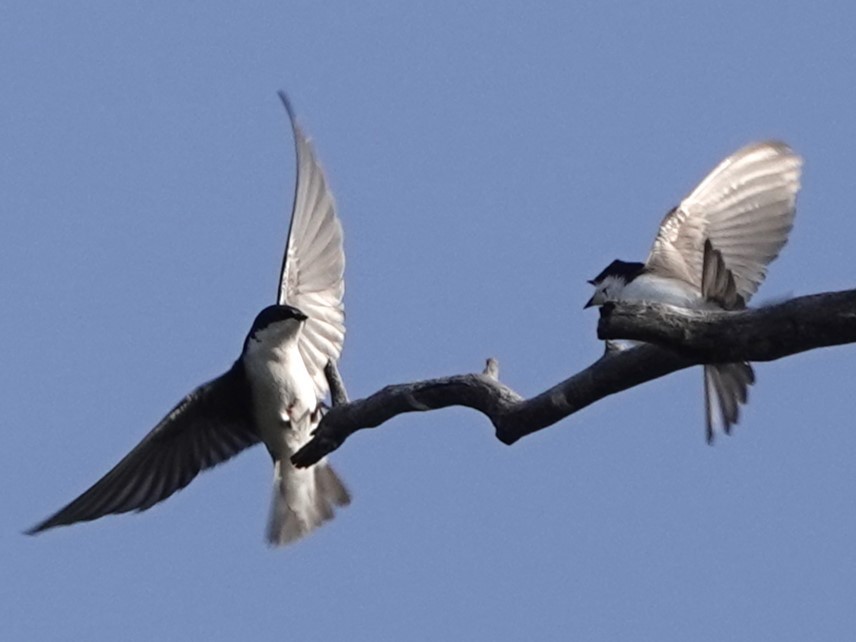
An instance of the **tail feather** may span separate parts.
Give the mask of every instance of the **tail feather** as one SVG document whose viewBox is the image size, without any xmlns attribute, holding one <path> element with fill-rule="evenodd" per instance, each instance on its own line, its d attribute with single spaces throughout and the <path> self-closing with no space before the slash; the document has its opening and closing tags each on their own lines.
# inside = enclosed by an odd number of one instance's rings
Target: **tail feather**
<svg viewBox="0 0 856 642">
<path fill-rule="evenodd" d="M 321 495 L 326 498 L 336 506 L 343 507 L 349 505 L 351 500 L 349 492 L 333 469 L 326 462 L 313 467 L 316 483 Z"/>
<path fill-rule="evenodd" d="M 754 383 L 755 379 L 753 370 L 749 362 L 708 365 L 704 366 L 706 425 L 706 435 L 708 443 L 712 442 L 716 426 L 720 426 L 726 434 L 730 434 L 732 425 L 738 423 L 740 406 L 748 401 L 748 387 Z"/>
<path fill-rule="evenodd" d="M 350 495 L 342 482 L 330 466 L 323 461 L 311 467 L 302 469 L 294 467 L 287 459 L 279 459 L 275 462 L 273 495 L 266 533 L 267 542 L 273 546 L 281 546 L 298 540 L 335 516 L 334 506 L 344 506 L 350 503 Z"/>
</svg>

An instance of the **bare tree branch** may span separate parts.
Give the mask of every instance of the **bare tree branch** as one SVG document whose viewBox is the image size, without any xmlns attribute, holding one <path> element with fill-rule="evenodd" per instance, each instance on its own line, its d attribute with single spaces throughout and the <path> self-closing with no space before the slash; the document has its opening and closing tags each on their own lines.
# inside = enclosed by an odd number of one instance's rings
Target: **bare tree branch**
<svg viewBox="0 0 856 642">
<path fill-rule="evenodd" d="M 812 349 L 856 342 L 856 290 L 850 290 L 799 297 L 776 305 L 733 312 L 703 312 L 652 303 L 609 305 L 602 307 L 598 333 L 600 339 L 630 339 L 654 343 L 671 349 L 700 362 L 769 361 Z"/>
<path fill-rule="evenodd" d="M 336 403 L 336 390 L 345 391 L 333 363 L 326 371 L 335 403 L 322 420 L 313 439 L 291 458 L 297 466 L 309 466 L 339 447 L 355 431 L 378 426 L 403 413 L 433 410 L 457 405 L 472 408 L 486 415 L 495 427 L 496 437 L 508 446 L 523 437 L 547 427 L 605 397 L 668 374 L 701 363 L 740 361 L 769 361 L 819 347 L 856 342 L 856 290 L 800 297 L 774 306 L 736 312 L 694 312 L 683 309 L 652 304 L 604 306 L 597 333 L 601 339 L 629 339 L 645 341 L 647 345 L 609 352 L 585 369 L 535 397 L 525 399 L 498 380 L 498 363 L 490 358 L 483 372 L 388 386 L 369 397 L 347 403 Z"/>
<path fill-rule="evenodd" d="M 697 363 L 663 349 L 651 345 L 620 352 L 610 352 L 581 372 L 537 396 L 527 400 L 497 380 L 498 366 L 495 360 L 489 360 L 484 374 L 467 374 L 388 386 L 366 398 L 333 407 L 325 414 L 312 440 L 291 458 L 296 466 L 309 466 L 336 449 L 353 433 L 362 429 L 376 427 L 398 415 L 410 412 L 434 410 L 452 406 L 462 406 L 472 408 L 486 415 L 494 425 L 497 439 L 510 445 L 522 437 L 547 427 L 602 398 Z"/>
</svg>

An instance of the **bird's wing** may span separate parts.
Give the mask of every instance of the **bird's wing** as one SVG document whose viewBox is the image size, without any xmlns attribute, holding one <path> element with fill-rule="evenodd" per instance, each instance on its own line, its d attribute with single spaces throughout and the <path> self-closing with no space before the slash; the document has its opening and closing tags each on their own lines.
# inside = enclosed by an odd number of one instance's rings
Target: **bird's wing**
<svg viewBox="0 0 856 642">
<path fill-rule="evenodd" d="M 738 294 L 747 302 L 765 277 L 767 264 L 775 259 L 786 242 L 794 221 L 796 196 L 799 189 L 802 160 L 785 143 L 770 141 L 748 145 L 722 161 L 685 199 L 664 218 L 646 263 L 648 269 L 679 278 L 701 288 L 704 243 L 707 238 L 721 254 L 726 268 L 732 272 Z"/>
<path fill-rule="evenodd" d="M 138 445 L 101 479 L 71 503 L 27 532 L 33 534 L 58 526 L 93 520 L 106 515 L 145 510 L 183 488 L 201 471 L 215 466 L 258 442 L 259 438 L 252 425 L 245 380 L 237 362 L 230 370 L 220 377 L 197 388 L 183 399 Z"/>
<path fill-rule="evenodd" d="M 280 278 L 278 303 L 292 305 L 303 311 L 308 317 L 298 342 L 300 351 L 315 385 L 316 394 L 320 400 L 328 394 L 328 384 L 324 375 L 324 369 L 328 361 L 337 361 L 341 353 L 345 335 L 343 297 L 344 291 L 344 255 L 342 226 L 336 215 L 333 197 L 327 187 L 323 171 L 316 158 L 312 145 L 297 123 L 291 106 L 285 94 L 280 92 L 280 97 L 289 115 L 295 140 L 297 173 L 292 218 Z"/>
</svg>

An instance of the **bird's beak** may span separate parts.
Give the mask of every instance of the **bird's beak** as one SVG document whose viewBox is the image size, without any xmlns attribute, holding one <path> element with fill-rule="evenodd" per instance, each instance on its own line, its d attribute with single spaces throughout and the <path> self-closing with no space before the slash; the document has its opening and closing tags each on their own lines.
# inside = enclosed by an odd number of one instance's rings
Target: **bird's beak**
<svg viewBox="0 0 856 642">
<path fill-rule="evenodd" d="M 593 295 L 593 297 L 589 299 L 587 303 L 584 305 L 583 309 L 586 309 L 595 306 L 594 297 Z"/>
<path fill-rule="evenodd" d="M 294 313 L 294 318 L 301 322 L 308 320 L 308 316 L 300 310 L 296 308 L 294 308 L 295 312 Z"/>
</svg>

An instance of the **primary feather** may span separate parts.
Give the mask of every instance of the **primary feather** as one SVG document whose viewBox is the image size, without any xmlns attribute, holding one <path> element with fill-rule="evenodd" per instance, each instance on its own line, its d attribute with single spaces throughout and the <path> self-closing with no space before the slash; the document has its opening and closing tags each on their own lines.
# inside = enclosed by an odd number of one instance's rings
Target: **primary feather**
<svg viewBox="0 0 856 642">
<path fill-rule="evenodd" d="M 297 172 L 292 218 L 281 273 L 277 303 L 293 305 L 309 316 L 297 344 L 312 377 L 318 397 L 323 399 L 330 390 L 323 371 L 328 361 L 337 361 L 341 353 L 345 335 L 343 297 L 344 293 L 344 269 L 345 263 L 342 226 L 335 214 L 335 203 L 309 140 L 296 121 L 292 108 L 284 93 L 279 94 L 290 116 L 295 139 Z"/>
</svg>

